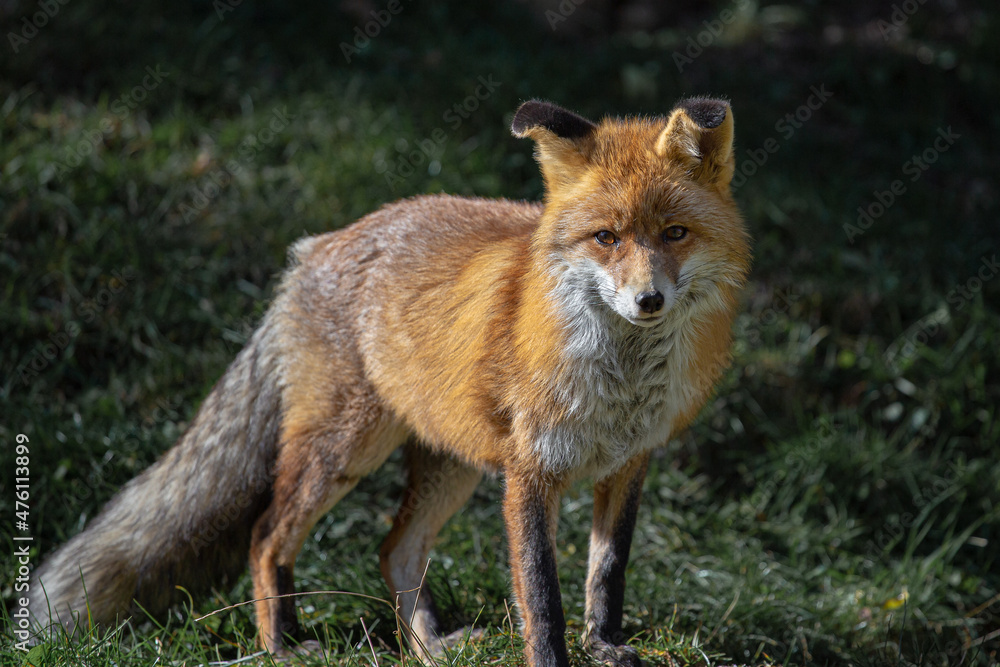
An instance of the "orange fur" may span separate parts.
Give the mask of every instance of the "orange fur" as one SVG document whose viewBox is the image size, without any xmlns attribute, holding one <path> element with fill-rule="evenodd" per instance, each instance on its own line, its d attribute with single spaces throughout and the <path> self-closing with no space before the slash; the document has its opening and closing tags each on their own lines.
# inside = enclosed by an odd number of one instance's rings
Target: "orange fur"
<svg viewBox="0 0 1000 667">
<path fill-rule="evenodd" d="M 607 665 L 636 665 L 635 652 L 622 644 L 620 629 L 624 569 L 649 450 L 663 444 L 696 416 L 726 364 L 737 292 L 749 271 L 748 237 L 727 186 L 732 173 L 733 119 L 727 103 L 688 99 L 667 118 L 589 121 L 548 103 L 528 102 L 515 115 L 514 133 L 535 139 L 546 184 L 545 205 L 437 196 L 416 198 L 384 207 L 344 230 L 301 241 L 263 326 L 203 407 L 181 445 L 125 489 L 131 502 L 151 507 L 170 499 L 165 490 L 186 484 L 173 470 L 214 465 L 221 490 L 240 487 L 226 478 L 231 457 L 245 456 L 268 485 L 254 496 L 250 558 L 262 645 L 279 653 L 296 634 L 294 603 L 269 597 L 291 592 L 295 559 L 314 522 L 404 443 L 411 469 L 409 490 L 381 555 L 384 578 L 400 601 L 406 633 L 431 656 L 455 638 L 441 635 L 430 596 L 412 593 L 437 530 L 473 491 L 483 470 L 505 475 L 504 511 L 511 552 L 511 570 L 531 666 L 567 665 L 554 547 L 559 495 L 568 484 L 585 475 L 598 479 L 587 591 L 587 645 Z M 55 585 L 52 618 L 39 606 L 31 609 L 41 621 L 69 619 L 82 606 L 68 573 L 82 570 L 103 583 L 102 573 L 136 568 L 127 547 L 118 559 L 105 559 L 76 545 L 65 548 L 37 576 Z M 261 435 L 242 439 L 235 454 L 209 432 L 211 424 L 231 422 Z M 97 608 L 97 621 L 108 623 L 130 606 L 137 584 Z M 120 510 L 107 510 L 88 539 L 97 545 L 107 542 Z M 156 531 L 165 533 L 186 524 L 177 511 Z M 185 490 L 185 496 L 214 493 L 207 488 Z M 224 501 L 209 503 L 205 523 Z"/>
</svg>

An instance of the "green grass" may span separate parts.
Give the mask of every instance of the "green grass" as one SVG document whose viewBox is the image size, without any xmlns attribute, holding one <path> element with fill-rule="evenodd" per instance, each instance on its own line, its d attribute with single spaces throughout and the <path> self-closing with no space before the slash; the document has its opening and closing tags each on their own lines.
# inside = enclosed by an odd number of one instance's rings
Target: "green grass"
<svg viewBox="0 0 1000 667">
<path fill-rule="evenodd" d="M 30 436 L 32 564 L 78 531 L 113 493 L 172 444 L 262 315 L 290 241 L 342 226 L 387 201 L 427 191 L 537 199 L 542 185 L 528 143 L 509 137 L 509 116 L 523 98 L 546 97 L 589 115 L 666 112 L 680 96 L 709 93 L 733 100 L 741 164 L 773 137 L 779 146 L 736 192 L 755 237 L 755 266 L 738 324 L 734 366 L 694 427 L 656 455 L 646 483 L 628 576 L 626 630 L 651 664 L 665 664 L 668 650 L 683 663 L 993 665 L 1000 650 L 1000 418 L 1000 279 L 972 280 L 1000 248 L 997 213 L 1000 140 L 999 16 L 989 3 L 926 3 L 887 41 L 876 23 L 891 18 L 892 4 L 849 3 L 837 10 L 761 2 L 679 73 L 673 54 L 732 3 L 672 13 L 662 29 L 605 34 L 593 29 L 586 3 L 554 32 L 519 3 L 409 5 L 348 65 L 340 50 L 360 20 L 327 3 L 305 6 L 245 1 L 220 19 L 211 5 L 145 1 L 101 9 L 70 1 L 15 55 L 7 38 L 38 5 L 16 2 L 0 20 L 4 54 L 0 61 L 0 429 L 3 507 L 13 507 L 14 436 Z M 494 479 L 445 527 L 427 578 L 449 625 L 487 627 L 488 637 L 454 658 L 454 664 L 520 664 L 520 643 L 510 626 L 499 485 Z M 141 623 L 73 644 L 56 641 L 26 656 L 11 647 L 11 627 L 4 621 L 0 664 L 191 665 L 236 658 L 254 652 L 252 611 L 244 606 L 196 622 L 198 616 L 252 597 L 246 576 L 234 588 L 175 610 L 164 627 Z M 320 522 L 298 561 L 299 589 L 388 597 L 376 561 L 402 486 L 403 466 L 396 457 Z M 390 607 L 370 599 L 328 592 L 301 599 L 301 619 L 330 649 L 329 665 L 400 662 Z M 561 518 L 559 564 L 575 664 L 588 664 L 579 647 L 591 488 L 583 484 L 567 495 Z M 906 190 L 852 243 L 844 230 L 898 178 Z M 6 512 L 0 588 L 7 614 L 15 598 L 14 515 Z M 949 126 L 961 136 L 914 181 L 905 164 Z M 789 135 L 775 125 L 808 101 L 812 85 L 834 94 Z M 479 76 L 501 82 L 456 128 L 446 113 L 479 87 Z M 149 90 L 133 92 L 158 65 L 166 75 Z M 407 158 L 423 141 L 431 157 Z"/>
</svg>

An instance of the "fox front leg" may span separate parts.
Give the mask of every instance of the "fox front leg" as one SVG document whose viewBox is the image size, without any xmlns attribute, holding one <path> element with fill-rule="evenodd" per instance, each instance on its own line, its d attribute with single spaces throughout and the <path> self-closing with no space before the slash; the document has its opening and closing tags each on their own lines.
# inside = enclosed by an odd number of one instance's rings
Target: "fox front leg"
<svg viewBox="0 0 1000 667">
<path fill-rule="evenodd" d="M 632 459 L 620 470 L 595 484 L 593 526 L 590 540 L 589 563 L 586 591 L 586 629 L 585 644 L 592 655 L 602 663 L 619 667 L 638 667 L 641 663 L 634 648 L 624 645 L 622 626 L 625 575 L 641 492 L 649 458 L 647 453 Z"/>
<path fill-rule="evenodd" d="M 541 475 L 525 475 L 509 471 L 505 475 L 504 515 L 508 536 L 510 565 L 515 599 L 520 613 L 526 660 L 530 667 L 569 667 L 565 638 L 566 623 L 563 612 L 555 559 L 555 539 L 559 500 L 563 486 L 543 479 Z"/>
</svg>

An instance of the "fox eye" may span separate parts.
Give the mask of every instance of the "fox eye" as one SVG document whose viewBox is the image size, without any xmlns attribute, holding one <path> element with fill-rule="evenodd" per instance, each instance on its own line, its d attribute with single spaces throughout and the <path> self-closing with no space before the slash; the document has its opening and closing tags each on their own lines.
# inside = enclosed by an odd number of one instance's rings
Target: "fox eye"
<svg viewBox="0 0 1000 667">
<path fill-rule="evenodd" d="M 674 225 L 667 228 L 663 233 L 663 237 L 665 241 L 675 241 L 683 238 L 686 236 L 688 229 L 679 225 Z"/>
<path fill-rule="evenodd" d="M 611 245 L 616 244 L 618 240 L 615 234 L 607 230 L 598 231 L 595 235 L 596 240 L 600 243 L 604 245 Z"/>
</svg>

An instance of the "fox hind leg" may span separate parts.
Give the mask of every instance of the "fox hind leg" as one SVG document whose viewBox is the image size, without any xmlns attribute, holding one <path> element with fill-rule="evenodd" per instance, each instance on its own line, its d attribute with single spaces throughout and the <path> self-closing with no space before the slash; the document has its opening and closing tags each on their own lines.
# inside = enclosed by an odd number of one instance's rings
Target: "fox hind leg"
<svg viewBox="0 0 1000 667">
<path fill-rule="evenodd" d="M 296 617 L 295 597 L 277 597 L 293 594 L 295 590 L 293 573 L 295 560 L 306 538 L 318 519 L 354 487 L 359 479 L 346 477 L 320 482 L 311 476 L 308 470 L 298 471 L 298 476 L 289 469 L 287 477 L 291 479 L 297 476 L 302 482 L 302 488 L 294 488 L 290 483 L 280 484 L 282 473 L 275 486 L 275 496 L 269 508 L 254 526 L 250 554 L 250 568 L 253 581 L 259 640 L 264 648 L 279 655 L 285 652 L 285 636 L 297 641 L 301 637 Z M 315 488 L 322 485 L 322 491 Z"/>
<path fill-rule="evenodd" d="M 356 411 L 342 410 L 337 422 L 290 428 L 289 424 L 303 424 L 294 419 L 295 415 L 286 415 L 286 426 L 278 459 L 271 504 L 254 525 L 251 542 L 250 561 L 260 642 L 265 649 L 279 655 L 286 653 L 285 636 L 299 640 L 295 597 L 278 597 L 295 593 L 293 571 L 296 558 L 316 522 L 349 492 L 363 476 L 377 468 L 406 438 L 406 431 L 376 410 L 367 409 L 362 419 Z"/>
<path fill-rule="evenodd" d="M 436 537 L 445 523 L 470 497 L 481 479 L 482 473 L 446 455 L 435 453 L 411 443 L 407 448 L 409 475 L 408 485 L 391 531 L 381 549 L 381 570 L 392 594 L 397 596 L 400 616 L 413 649 L 427 658 L 434 657 L 450 644 L 461 638 L 462 631 L 441 637 L 436 607 L 428 590 L 420 590 L 429 552 Z"/>
</svg>

